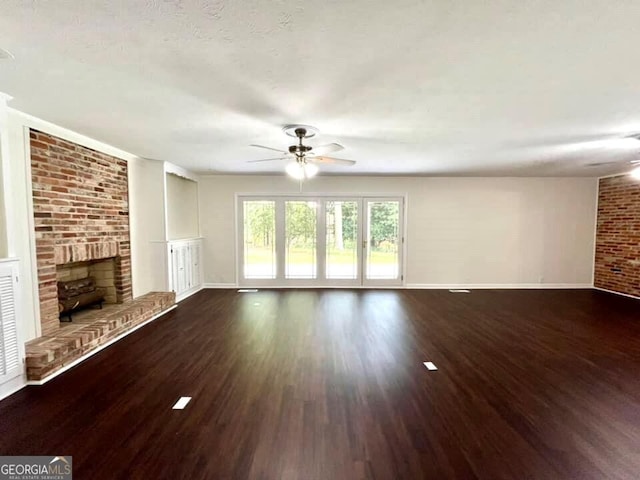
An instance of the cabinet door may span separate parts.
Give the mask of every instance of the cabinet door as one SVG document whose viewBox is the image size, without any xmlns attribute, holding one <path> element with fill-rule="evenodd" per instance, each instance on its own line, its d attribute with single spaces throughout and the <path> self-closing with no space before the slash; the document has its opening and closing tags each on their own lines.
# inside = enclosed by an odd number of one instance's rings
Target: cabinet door
<svg viewBox="0 0 640 480">
<path fill-rule="evenodd" d="M 191 277 L 192 280 L 191 285 L 193 287 L 201 285 L 200 270 L 200 242 L 193 242 L 191 245 L 191 268 L 192 266 Z"/>
<path fill-rule="evenodd" d="M 188 290 L 193 287 L 192 276 L 192 247 L 190 243 L 186 243 L 184 248 L 185 250 L 185 290 Z"/>
<path fill-rule="evenodd" d="M 170 249 L 171 255 L 171 266 L 170 270 L 171 274 L 171 285 L 172 289 L 177 295 L 179 287 L 179 271 L 178 267 L 179 261 L 179 255 L 178 246 L 172 245 Z"/>
<path fill-rule="evenodd" d="M 187 246 L 182 244 L 179 248 L 179 259 L 178 264 L 179 276 L 178 289 L 176 293 L 181 293 L 188 289 L 187 270 Z"/>
<path fill-rule="evenodd" d="M 172 265 L 173 291 L 178 295 L 186 289 L 185 268 L 185 249 L 184 245 L 177 244 L 172 246 Z"/>
<path fill-rule="evenodd" d="M 3 264 L 0 268 L 0 384 L 19 375 L 21 371 L 20 366 L 20 351 L 17 332 L 16 297 L 17 290 L 16 277 L 16 271 L 15 267 Z"/>
</svg>

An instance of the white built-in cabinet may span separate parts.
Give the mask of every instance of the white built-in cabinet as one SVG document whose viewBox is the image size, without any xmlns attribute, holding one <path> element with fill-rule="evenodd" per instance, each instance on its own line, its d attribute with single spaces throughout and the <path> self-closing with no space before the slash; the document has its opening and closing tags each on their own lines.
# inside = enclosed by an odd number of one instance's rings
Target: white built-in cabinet
<svg viewBox="0 0 640 480">
<path fill-rule="evenodd" d="M 203 282 L 202 241 L 199 237 L 195 239 L 176 240 L 168 242 L 169 274 L 170 290 L 175 291 L 177 301 L 185 298 L 201 288 Z"/>
<path fill-rule="evenodd" d="M 0 385 L 22 374 L 22 367 L 21 363 L 22 351 L 22 346 L 19 340 L 17 323 L 19 318 L 18 311 L 19 304 L 18 297 L 18 261 L 10 259 L 4 260 L 0 260 Z"/>
<path fill-rule="evenodd" d="M 198 178 L 187 170 L 164 161 L 164 234 L 166 250 L 166 284 L 169 290 L 175 292 L 177 302 L 202 289 L 204 278 L 202 256 L 202 239 L 199 235 L 198 206 Z"/>
</svg>

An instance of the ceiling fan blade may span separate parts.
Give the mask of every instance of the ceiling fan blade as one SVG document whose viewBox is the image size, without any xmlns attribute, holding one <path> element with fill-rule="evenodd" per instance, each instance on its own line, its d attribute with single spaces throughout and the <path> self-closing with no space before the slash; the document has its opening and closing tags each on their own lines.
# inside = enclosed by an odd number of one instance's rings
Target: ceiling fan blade
<svg viewBox="0 0 640 480">
<path fill-rule="evenodd" d="M 252 144 L 249 146 L 266 149 L 274 151 L 281 153 L 288 153 L 287 151 L 279 149 L 261 145 L 256 144 Z"/>
<path fill-rule="evenodd" d="M 248 163 L 255 163 L 272 161 L 285 160 L 287 159 L 287 157 L 281 156 L 282 157 L 277 157 L 264 159 L 252 160 L 246 162 Z"/>
<path fill-rule="evenodd" d="M 328 144 L 322 145 L 312 148 L 311 153 L 315 155 L 325 155 L 323 154 L 339 151 L 344 149 L 344 147 L 337 143 L 332 143 Z"/>
<path fill-rule="evenodd" d="M 308 161 L 313 163 L 341 165 L 348 166 L 353 166 L 358 162 L 351 160 L 334 158 L 332 157 L 321 156 L 317 157 L 308 158 Z"/>
</svg>

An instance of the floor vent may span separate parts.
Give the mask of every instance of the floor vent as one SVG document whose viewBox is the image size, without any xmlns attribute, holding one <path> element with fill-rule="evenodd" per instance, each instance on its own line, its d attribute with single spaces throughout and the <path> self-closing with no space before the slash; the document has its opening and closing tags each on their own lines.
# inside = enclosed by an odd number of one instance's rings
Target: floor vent
<svg viewBox="0 0 640 480">
<path fill-rule="evenodd" d="M 241 293 L 254 293 L 258 292 L 258 289 L 240 289 L 236 292 Z"/>
<path fill-rule="evenodd" d="M 174 405 L 171 409 L 177 410 L 181 410 L 185 408 L 186 406 L 190 401 L 192 397 L 181 397 Z"/>
<path fill-rule="evenodd" d="M 470 293 L 470 290 L 466 289 L 450 289 L 449 292 L 452 293 Z"/>
</svg>

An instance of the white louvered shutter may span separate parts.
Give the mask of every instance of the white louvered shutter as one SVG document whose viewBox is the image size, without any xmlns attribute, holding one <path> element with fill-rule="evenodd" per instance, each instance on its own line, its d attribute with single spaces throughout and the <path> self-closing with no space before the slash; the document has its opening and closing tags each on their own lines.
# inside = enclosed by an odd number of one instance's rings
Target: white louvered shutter
<svg viewBox="0 0 640 480">
<path fill-rule="evenodd" d="M 0 265 L 0 383 L 16 376 L 20 371 L 20 353 L 17 330 L 16 297 L 17 288 L 16 281 L 16 269 L 10 265 Z"/>
</svg>

